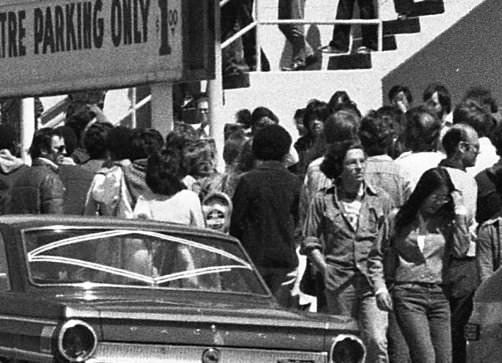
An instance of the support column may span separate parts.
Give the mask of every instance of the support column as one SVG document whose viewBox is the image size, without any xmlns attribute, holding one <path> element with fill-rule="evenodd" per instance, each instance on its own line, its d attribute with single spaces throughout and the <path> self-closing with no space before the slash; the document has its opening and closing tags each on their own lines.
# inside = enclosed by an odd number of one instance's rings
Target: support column
<svg viewBox="0 0 502 363">
<path fill-rule="evenodd" d="M 157 130 L 165 137 L 173 128 L 174 121 L 173 108 L 173 95 L 172 84 L 168 82 L 161 83 L 156 83 L 151 85 L 151 92 L 152 98 L 151 102 L 152 120 L 151 127 Z"/>
<path fill-rule="evenodd" d="M 35 119 L 34 98 L 26 98 L 21 100 L 20 108 L 21 106 L 20 115 L 21 115 L 20 119 L 21 157 L 25 163 L 31 165 L 31 159 L 28 154 L 28 150 L 31 144 L 35 130 Z"/>
<path fill-rule="evenodd" d="M 223 100 L 222 64 L 222 59 L 220 19 L 220 8 L 217 3 L 215 13 L 215 80 L 208 80 L 207 91 L 209 102 L 210 135 L 215 140 L 217 151 L 218 171 L 223 171 L 224 169 L 223 153 L 224 139 L 224 126 L 225 122 L 222 118 Z"/>
</svg>

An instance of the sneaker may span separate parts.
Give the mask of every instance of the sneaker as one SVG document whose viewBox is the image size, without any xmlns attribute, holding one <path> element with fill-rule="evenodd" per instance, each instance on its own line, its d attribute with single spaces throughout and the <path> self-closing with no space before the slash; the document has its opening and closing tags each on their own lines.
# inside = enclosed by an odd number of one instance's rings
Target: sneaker
<svg viewBox="0 0 502 363">
<path fill-rule="evenodd" d="M 369 47 L 363 46 L 361 46 L 357 48 L 356 53 L 359 54 L 370 54 L 371 50 Z"/>
<path fill-rule="evenodd" d="M 284 71 L 298 71 L 305 70 L 306 66 L 306 63 L 302 62 L 294 62 L 288 67 L 282 67 L 281 70 Z"/>
<path fill-rule="evenodd" d="M 328 46 L 322 46 L 318 49 L 323 53 L 330 54 L 339 54 L 348 53 L 348 49 L 344 50 L 331 45 L 326 45 Z"/>
</svg>

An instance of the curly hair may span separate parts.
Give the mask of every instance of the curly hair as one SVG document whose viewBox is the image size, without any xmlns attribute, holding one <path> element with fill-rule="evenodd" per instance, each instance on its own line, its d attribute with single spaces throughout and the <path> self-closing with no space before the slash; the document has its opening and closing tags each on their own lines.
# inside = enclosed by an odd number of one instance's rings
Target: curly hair
<svg viewBox="0 0 502 363">
<path fill-rule="evenodd" d="M 352 140 L 345 140 L 347 141 L 336 142 L 330 145 L 323 161 L 319 169 L 330 179 L 335 179 L 339 177 L 342 173 L 344 168 L 344 161 L 348 151 L 354 149 L 363 149 L 362 145 L 358 141 Z"/>
<path fill-rule="evenodd" d="M 83 138 L 83 144 L 85 148 L 91 159 L 96 159 L 105 158 L 107 149 L 106 143 L 108 134 L 110 130 L 114 127 L 111 123 L 101 122 L 96 122 L 89 126 L 85 132 Z"/>
<path fill-rule="evenodd" d="M 359 137 L 368 155 L 372 156 L 375 155 L 381 155 L 387 153 L 393 144 L 393 140 L 396 135 L 393 131 L 392 119 L 382 117 L 375 111 L 371 111 L 362 119 L 359 131 Z"/>
<path fill-rule="evenodd" d="M 179 150 L 171 148 L 154 153 L 148 158 L 145 181 L 148 186 L 154 193 L 168 196 L 172 196 L 181 190 L 186 188 L 181 179 L 182 175 L 181 174 L 182 156 Z"/>
</svg>

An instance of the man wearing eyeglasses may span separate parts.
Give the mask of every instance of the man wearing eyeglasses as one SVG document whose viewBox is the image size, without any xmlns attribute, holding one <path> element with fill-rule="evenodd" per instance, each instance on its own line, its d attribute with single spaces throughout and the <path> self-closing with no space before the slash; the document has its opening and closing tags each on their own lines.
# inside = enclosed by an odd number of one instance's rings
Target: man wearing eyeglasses
<svg viewBox="0 0 502 363">
<path fill-rule="evenodd" d="M 451 320 L 453 355 L 453 362 L 465 362 L 465 340 L 463 336 L 464 327 L 468 320 L 472 311 L 472 298 L 478 283 L 475 256 L 476 245 L 473 241 L 477 225 L 475 220 L 477 196 L 477 184 L 474 178 L 466 172 L 467 168 L 474 166 L 479 153 L 480 145 L 478 134 L 475 129 L 468 125 L 460 123 L 454 125 L 447 131 L 442 140 L 442 144 L 447 156 L 439 165 L 446 168 L 455 187 L 463 196 L 467 226 L 471 232 L 471 242 L 467 257 L 461 259 L 451 258 L 447 276 L 451 314 Z"/>
<path fill-rule="evenodd" d="M 10 213 L 24 214 L 63 214 L 63 204 L 64 186 L 58 174 L 59 170 L 57 163 L 58 159 L 64 152 L 64 141 L 61 134 L 57 131 L 49 128 L 44 128 L 37 131 L 34 136 L 29 152 L 32 159 L 32 167 L 24 169 L 14 183 L 12 189 L 11 204 L 9 210 Z"/>
</svg>

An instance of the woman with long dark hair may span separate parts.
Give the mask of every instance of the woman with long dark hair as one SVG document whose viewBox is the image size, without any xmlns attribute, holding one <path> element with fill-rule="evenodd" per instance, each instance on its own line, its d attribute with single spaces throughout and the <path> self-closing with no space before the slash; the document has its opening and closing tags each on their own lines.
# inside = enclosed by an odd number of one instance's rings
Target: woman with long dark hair
<svg viewBox="0 0 502 363">
<path fill-rule="evenodd" d="M 403 334 L 409 347 L 412 363 L 451 362 L 452 355 L 449 302 L 445 292 L 446 277 L 450 259 L 464 257 L 469 247 L 469 235 L 465 216 L 466 212 L 461 193 L 454 188 L 447 171 L 442 168 L 434 168 L 426 171 L 421 177 L 415 189 L 408 200 L 401 208 L 395 218 L 390 254 L 388 270 L 390 279 L 394 282 L 392 293 L 394 309 Z"/>
</svg>

